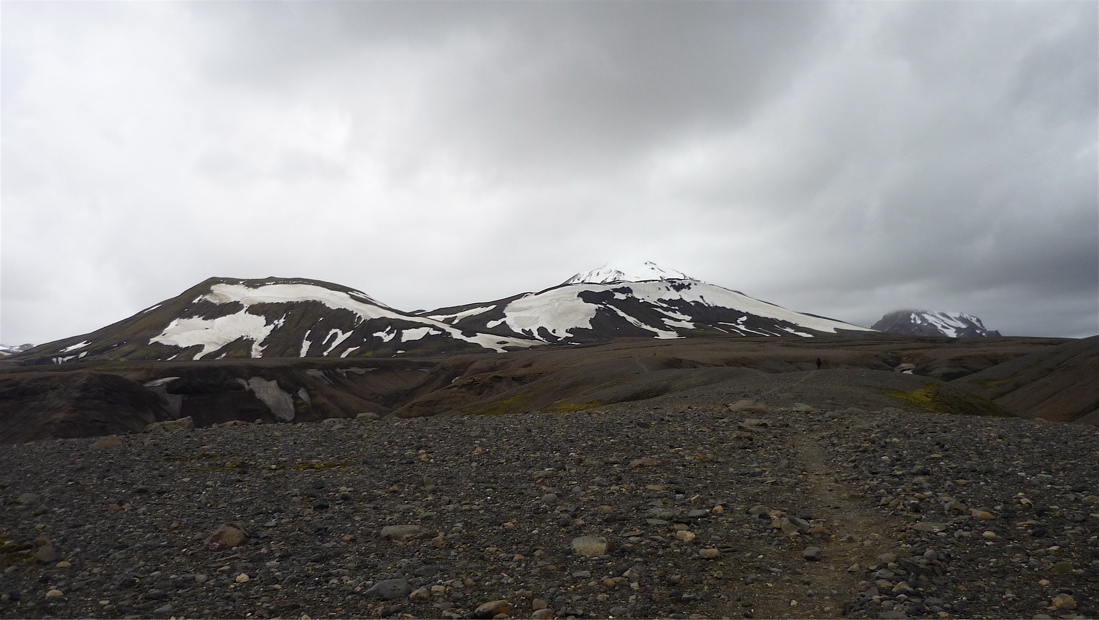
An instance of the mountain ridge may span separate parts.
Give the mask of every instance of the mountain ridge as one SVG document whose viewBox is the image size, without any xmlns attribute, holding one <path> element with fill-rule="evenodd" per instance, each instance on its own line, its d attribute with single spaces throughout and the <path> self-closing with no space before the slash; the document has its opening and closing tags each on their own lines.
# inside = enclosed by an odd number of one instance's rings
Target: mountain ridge
<svg viewBox="0 0 1099 620">
<path fill-rule="evenodd" d="M 897 310 L 886 314 L 872 326 L 873 329 L 885 332 L 918 336 L 944 336 L 953 338 L 976 337 L 1000 337 L 1000 332 L 986 329 L 980 318 L 966 313 L 949 311 L 911 310 Z"/>
<path fill-rule="evenodd" d="M 674 339 L 706 334 L 744 336 L 801 336 L 873 330 L 816 315 L 795 312 L 648 262 L 626 271 L 609 265 L 575 275 L 562 284 L 534 293 L 522 293 L 496 300 L 410 313 L 384 304 L 366 293 L 343 285 L 304 278 L 269 277 L 260 279 L 210 278 L 173 297 L 98 330 L 35 347 L 16 358 L 25 363 L 58 364 L 96 359 L 191 360 L 212 360 L 230 358 L 449 355 L 488 350 L 502 352 L 556 343 L 572 344 L 606 342 L 623 337 Z"/>
</svg>

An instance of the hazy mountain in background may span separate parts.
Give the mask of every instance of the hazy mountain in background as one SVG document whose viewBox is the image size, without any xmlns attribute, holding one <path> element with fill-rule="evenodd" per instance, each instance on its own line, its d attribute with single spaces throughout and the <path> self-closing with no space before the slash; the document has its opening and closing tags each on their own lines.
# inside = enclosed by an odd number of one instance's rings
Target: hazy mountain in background
<svg viewBox="0 0 1099 620">
<path fill-rule="evenodd" d="M 899 310 L 888 313 L 871 327 L 876 330 L 892 333 L 921 336 L 943 336 L 955 338 L 972 337 L 1000 337 L 1000 332 L 987 330 L 980 318 L 965 313 L 921 310 Z"/>
</svg>

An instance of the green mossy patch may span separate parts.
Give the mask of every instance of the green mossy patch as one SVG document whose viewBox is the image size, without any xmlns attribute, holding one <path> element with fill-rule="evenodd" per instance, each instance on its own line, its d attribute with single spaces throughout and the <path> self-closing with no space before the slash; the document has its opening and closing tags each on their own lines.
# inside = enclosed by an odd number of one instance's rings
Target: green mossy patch
<svg viewBox="0 0 1099 620">
<path fill-rule="evenodd" d="M 513 413 L 520 409 L 529 397 L 528 393 L 520 392 L 506 398 L 495 400 L 490 402 L 471 405 L 463 409 L 463 413 L 469 415 L 499 415 Z"/>
<path fill-rule="evenodd" d="M 0 534 L 0 563 L 5 564 L 18 564 L 30 562 L 34 560 L 35 554 L 34 550 L 35 546 L 33 542 L 28 542 L 18 543 L 11 541 L 7 535 Z"/>
<path fill-rule="evenodd" d="M 287 471 L 313 471 L 337 469 L 341 469 L 348 468 L 350 465 L 346 463 L 332 462 L 311 462 L 307 463 L 299 463 L 288 465 L 279 465 L 271 467 L 276 470 Z"/>
<path fill-rule="evenodd" d="M 175 455 L 162 457 L 154 460 L 157 462 L 184 462 L 206 460 L 217 460 L 229 458 L 229 455 L 220 455 L 205 453 L 197 453 L 189 455 Z"/>
<path fill-rule="evenodd" d="M 578 402 L 572 402 L 556 404 L 545 410 L 548 413 L 568 413 L 590 409 L 602 406 L 609 403 L 597 400 L 592 401 Z"/>
<path fill-rule="evenodd" d="M 243 461 L 231 461 L 223 464 L 213 464 L 194 468 L 194 471 L 228 471 L 244 469 L 249 465 Z"/>
<path fill-rule="evenodd" d="M 915 406 L 924 411 L 938 413 L 951 413 L 941 401 L 941 395 L 939 391 L 939 386 L 935 384 L 928 384 L 925 387 L 909 391 L 887 391 L 886 394 L 905 401 Z"/>
<path fill-rule="evenodd" d="M 961 396 L 953 394 L 943 394 L 938 384 L 928 383 L 924 387 L 909 391 L 886 391 L 885 394 L 905 401 L 926 412 L 970 415 L 990 417 L 1014 417 L 993 402 L 974 395 Z"/>
</svg>

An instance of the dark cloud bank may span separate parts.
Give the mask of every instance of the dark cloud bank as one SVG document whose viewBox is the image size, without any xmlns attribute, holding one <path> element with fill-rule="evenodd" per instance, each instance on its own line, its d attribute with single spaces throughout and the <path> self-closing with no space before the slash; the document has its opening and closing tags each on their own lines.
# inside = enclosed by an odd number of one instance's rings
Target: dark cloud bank
<svg viewBox="0 0 1099 620">
<path fill-rule="evenodd" d="M 1099 332 L 1099 42 L 1095 2 L 878 3 L 722 2 L 12 3 L 4 4 L 2 63 L 2 341 L 47 341 L 94 329 L 177 293 L 208 276 L 306 276 L 358 287 L 390 305 L 410 309 L 485 300 L 549 286 L 607 261 L 647 259 L 787 307 L 869 325 L 890 309 L 913 307 L 971 312 L 1006 335 L 1088 336 Z"/>
</svg>

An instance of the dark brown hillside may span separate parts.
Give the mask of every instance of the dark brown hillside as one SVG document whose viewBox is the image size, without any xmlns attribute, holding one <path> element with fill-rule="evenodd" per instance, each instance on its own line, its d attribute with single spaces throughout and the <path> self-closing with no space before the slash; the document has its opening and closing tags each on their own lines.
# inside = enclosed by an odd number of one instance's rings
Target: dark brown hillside
<svg viewBox="0 0 1099 620">
<path fill-rule="evenodd" d="M 157 396 L 138 383 L 110 373 L 78 371 L 67 373 L 29 373 L 17 375 L 0 376 L 0 442 L 12 443 L 50 438 L 70 438 L 141 432 L 149 423 L 171 419 L 171 415 Z"/>
<path fill-rule="evenodd" d="M 708 386 L 729 393 L 731 399 L 759 399 L 773 407 L 790 407 L 798 403 L 818 408 L 896 409 L 996 415 L 1005 413 L 1061 420 L 1089 420 L 1084 409 L 1095 390 L 1083 380 L 1095 373 L 1089 341 L 1001 338 L 954 340 L 873 334 L 865 337 L 785 338 L 700 337 L 674 340 L 624 339 L 609 344 L 548 346 L 526 351 L 415 359 L 363 359 L 287 358 L 169 362 L 120 362 L 21 367 L 9 361 L 0 366 L 0 442 L 8 443 L 64 436 L 85 436 L 139 431 L 150 421 L 191 416 L 199 427 L 233 421 L 306 422 L 371 413 L 379 416 L 420 417 L 448 414 L 495 414 L 578 411 L 612 403 L 634 402 L 690 392 Z M 116 406 L 99 391 L 86 389 L 90 383 L 117 383 L 112 397 L 129 399 Z M 1035 398 L 1053 377 L 1065 378 L 1045 399 Z M 943 381 L 956 372 L 979 374 L 975 380 Z M 1055 372 L 1015 372 L 1014 368 L 1054 368 Z M 64 425 L 42 422 L 57 417 Z"/>
<path fill-rule="evenodd" d="M 1006 409 L 1028 416 L 1063 422 L 1085 422 L 1099 425 L 1099 336 L 1071 341 L 1014 359 L 971 375 L 956 382 L 959 386 L 992 400 Z"/>
</svg>

